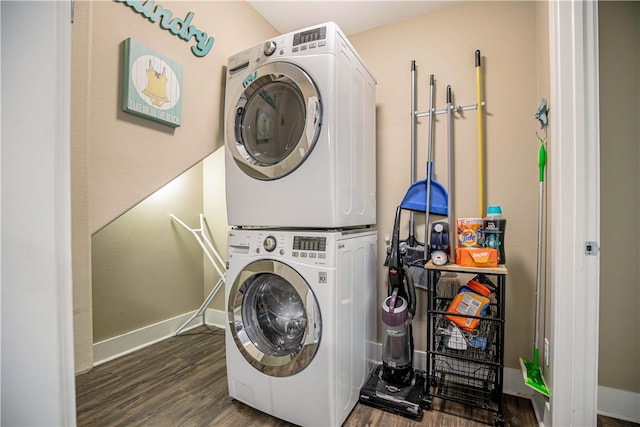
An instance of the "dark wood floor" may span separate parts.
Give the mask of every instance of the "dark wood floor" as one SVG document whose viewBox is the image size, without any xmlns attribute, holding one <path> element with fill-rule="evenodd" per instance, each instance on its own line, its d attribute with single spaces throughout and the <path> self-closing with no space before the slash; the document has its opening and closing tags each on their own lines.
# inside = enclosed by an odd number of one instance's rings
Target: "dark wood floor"
<svg viewBox="0 0 640 427">
<path fill-rule="evenodd" d="M 76 376 L 77 414 L 77 425 L 85 426 L 291 426 L 286 422 L 269 416 L 230 398 L 227 389 L 224 341 L 224 330 L 200 327 L 93 368 L 90 372 Z M 384 411 L 358 404 L 345 422 L 344 426 L 483 426 L 493 423 L 493 415 L 488 412 L 440 402 L 436 399 L 431 410 L 425 411 L 422 420 L 418 422 Z M 506 425 L 514 427 L 537 425 L 529 400 L 507 395 L 504 402 Z M 620 427 L 630 424 L 600 424 L 599 416 L 599 427 Z"/>
</svg>

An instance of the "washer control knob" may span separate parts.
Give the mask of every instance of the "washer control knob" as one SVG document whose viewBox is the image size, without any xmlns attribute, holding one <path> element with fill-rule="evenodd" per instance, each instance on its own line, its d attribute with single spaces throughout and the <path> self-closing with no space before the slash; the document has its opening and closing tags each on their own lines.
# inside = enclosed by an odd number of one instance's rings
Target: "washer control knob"
<svg viewBox="0 0 640 427">
<path fill-rule="evenodd" d="M 265 56 L 270 56 L 276 51 L 277 45 L 275 41 L 268 41 L 264 43 L 263 47 L 263 51 Z"/>
<path fill-rule="evenodd" d="M 263 242 L 263 246 L 266 251 L 271 252 L 275 250 L 277 245 L 276 237 L 272 236 L 267 236 Z"/>
</svg>

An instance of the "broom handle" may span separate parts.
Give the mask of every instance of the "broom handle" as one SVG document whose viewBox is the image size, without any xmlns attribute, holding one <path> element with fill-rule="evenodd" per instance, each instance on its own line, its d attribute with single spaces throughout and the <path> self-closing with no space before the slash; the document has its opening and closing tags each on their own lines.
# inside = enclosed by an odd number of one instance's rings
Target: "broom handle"
<svg viewBox="0 0 640 427">
<path fill-rule="evenodd" d="M 434 76 L 432 73 L 430 77 L 429 104 L 428 146 L 426 175 L 426 194 L 425 217 L 425 255 L 424 260 L 427 261 L 430 250 L 429 240 L 429 220 L 431 196 L 432 166 L 433 134 L 434 98 L 433 100 L 434 84 Z"/>
<path fill-rule="evenodd" d="M 481 96 L 481 60 L 480 51 L 476 49 L 475 56 L 476 82 L 477 117 L 477 136 L 478 144 L 477 148 L 478 164 L 478 217 L 483 217 L 484 213 L 484 173 L 483 169 L 484 165 L 483 128 L 483 112 Z"/>
<path fill-rule="evenodd" d="M 410 108 L 411 114 L 410 131 L 411 145 L 410 175 L 412 185 L 416 180 L 416 169 L 415 164 L 416 138 L 415 134 L 416 128 L 416 111 L 415 88 L 416 73 L 415 60 L 411 60 L 411 89 L 410 100 L 411 104 Z M 414 212 L 410 211 L 409 231 L 410 237 L 414 237 Z"/>
<path fill-rule="evenodd" d="M 449 84 L 446 89 L 447 126 L 447 146 L 448 168 L 448 211 L 449 233 L 449 262 L 454 262 L 455 260 L 454 220 L 455 221 L 453 193 L 454 193 L 453 186 L 454 177 L 453 166 L 453 161 L 452 114 L 452 104 L 451 87 Z"/>
</svg>

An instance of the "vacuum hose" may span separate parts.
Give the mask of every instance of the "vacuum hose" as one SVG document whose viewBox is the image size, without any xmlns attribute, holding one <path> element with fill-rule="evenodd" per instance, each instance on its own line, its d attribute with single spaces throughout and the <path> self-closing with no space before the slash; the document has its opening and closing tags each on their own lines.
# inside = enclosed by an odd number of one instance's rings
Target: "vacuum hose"
<svg viewBox="0 0 640 427">
<path fill-rule="evenodd" d="M 404 275 L 406 279 L 407 291 L 407 297 L 409 301 L 409 312 L 412 319 L 415 315 L 416 307 L 416 295 L 414 282 L 412 274 L 407 266 L 403 265 Z"/>
</svg>

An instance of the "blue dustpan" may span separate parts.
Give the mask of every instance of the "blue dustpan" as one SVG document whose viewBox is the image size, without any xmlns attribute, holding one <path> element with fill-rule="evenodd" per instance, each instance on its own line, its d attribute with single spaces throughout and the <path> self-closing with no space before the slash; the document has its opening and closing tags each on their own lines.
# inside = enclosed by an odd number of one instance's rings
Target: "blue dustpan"
<svg viewBox="0 0 640 427">
<path fill-rule="evenodd" d="M 407 191 L 400 205 L 401 208 L 415 211 L 426 212 L 426 203 L 427 181 L 426 180 L 417 181 L 412 184 Z M 447 192 L 441 184 L 431 178 L 430 203 L 429 212 L 438 215 L 448 215 L 448 196 Z M 433 176 L 431 166 L 431 177 Z"/>
</svg>

